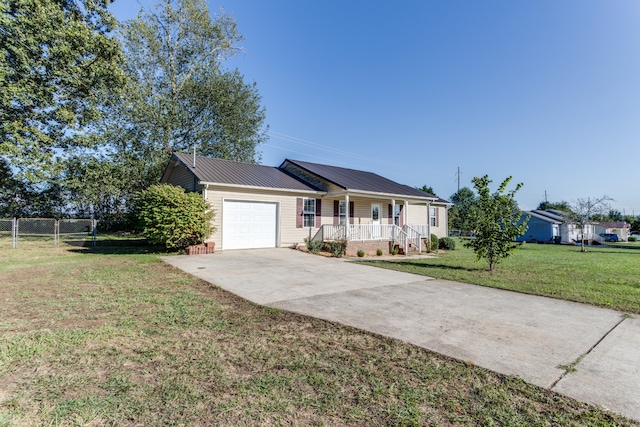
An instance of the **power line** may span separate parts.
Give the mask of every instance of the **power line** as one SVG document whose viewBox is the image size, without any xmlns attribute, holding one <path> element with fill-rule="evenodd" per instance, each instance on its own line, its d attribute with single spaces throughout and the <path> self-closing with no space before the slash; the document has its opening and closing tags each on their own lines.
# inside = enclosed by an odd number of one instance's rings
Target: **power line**
<svg viewBox="0 0 640 427">
<path fill-rule="evenodd" d="M 281 150 L 290 152 L 303 155 L 307 157 L 315 158 L 315 159 L 332 162 L 333 163 L 338 163 L 347 166 L 349 166 L 349 164 L 345 162 L 339 161 L 334 160 L 336 159 L 326 158 L 322 157 L 308 154 L 309 153 L 304 153 L 299 151 L 293 150 L 287 148 L 281 147 L 266 143 L 267 144 L 262 144 L 262 146 L 266 146 Z"/>
<path fill-rule="evenodd" d="M 393 166 L 399 166 L 399 164 L 385 161 L 375 158 L 354 153 L 347 151 L 327 146 L 292 136 L 273 131 L 269 131 L 269 134 L 275 138 L 281 139 L 290 142 L 301 145 L 306 146 L 336 154 L 366 161 Z"/>
</svg>

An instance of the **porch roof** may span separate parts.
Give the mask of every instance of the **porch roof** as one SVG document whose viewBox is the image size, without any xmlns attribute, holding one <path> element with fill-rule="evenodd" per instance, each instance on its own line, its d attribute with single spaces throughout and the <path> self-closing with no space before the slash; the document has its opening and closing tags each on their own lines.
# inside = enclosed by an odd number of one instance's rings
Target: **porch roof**
<svg viewBox="0 0 640 427">
<path fill-rule="evenodd" d="M 295 160 L 287 159 L 280 165 L 280 169 L 287 169 L 287 165 L 290 164 L 302 169 L 347 191 L 360 192 L 367 195 L 375 195 L 391 197 L 405 197 L 415 199 L 422 199 L 426 201 L 436 201 L 444 203 L 448 202 L 424 191 L 393 181 L 371 172 Z"/>
</svg>

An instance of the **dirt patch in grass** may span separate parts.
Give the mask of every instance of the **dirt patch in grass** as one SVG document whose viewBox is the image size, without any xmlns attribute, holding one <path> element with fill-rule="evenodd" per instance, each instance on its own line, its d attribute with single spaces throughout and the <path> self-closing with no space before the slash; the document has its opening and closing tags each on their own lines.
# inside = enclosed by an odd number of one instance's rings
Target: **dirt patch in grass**
<svg viewBox="0 0 640 427">
<path fill-rule="evenodd" d="M 633 425 L 629 420 L 533 386 L 515 378 L 502 376 L 401 342 L 284 311 L 257 306 L 161 263 L 154 255 L 106 255 L 87 253 L 60 253 L 42 257 L 35 268 L 29 253 L 11 253 L 12 269 L 0 269 L 0 294 L 3 303 L 0 321 L 0 425 L 455 425 Z"/>
</svg>

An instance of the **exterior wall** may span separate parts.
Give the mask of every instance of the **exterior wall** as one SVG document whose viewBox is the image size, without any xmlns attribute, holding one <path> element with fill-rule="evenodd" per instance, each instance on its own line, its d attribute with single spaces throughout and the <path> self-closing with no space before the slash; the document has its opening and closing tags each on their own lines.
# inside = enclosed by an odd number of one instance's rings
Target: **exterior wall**
<svg viewBox="0 0 640 427">
<path fill-rule="evenodd" d="M 262 202 L 278 202 L 278 226 L 277 230 L 279 246 L 286 247 L 301 243 L 309 236 L 309 228 L 296 228 L 296 199 L 301 197 L 318 198 L 313 195 L 302 195 L 290 192 L 284 192 L 272 190 L 242 189 L 231 189 L 209 186 L 207 192 L 207 199 L 215 211 L 213 225 L 217 230 L 206 240 L 216 242 L 216 247 L 224 251 L 224 230 L 222 230 L 223 212 L 223 200 L 238 200 Z M 322 200 L 321 209 L 324 217 L 326 200 Z M 311 228 L 311 235 L 313 237 L 319 228 Z M 333 205 L 330 212 L 333 213 Z"/>
<path fill-rule="evenodd" d="M 177 164 L 171 171 L 169 176 L 166 181 L 166 183 L 170 184 L 184 188 L 188 191 L 194 191 L 198 190 L 194 176 L 186 167 L 181 164 Z"/>
<path fill-rule="evenodd" d="M 438 205 L 430 205 L 437 209 L 437 219 L 436 226 L 431 226 L 431 233 L 436 235 L 439 238 L 448 237 L 448 211 L 446 206 Z"/>
<path fill-rule="evenodd" d="M 516 241 L 539 242 L 545 242 L 552 241 L 554 236 L 554 228 L 552 223 L 542 220 L 538 218 L 531 217 L 527 224 L 528 228 L 524 235 L 517 238 Z"/>
<path fill-rule="evenodd" d="M 423 225 L 428 225 L 429 214 L 426 203 L 422 204 L 409 204 L 408 211 L 408 224 Z"/>
<path fill-rule="evenodd" d="M 381 224 L 389 224 L 388 215 L 388 206 L 391 202 L 391 200 L 357 197 L 350 197 L 348 201 L 353 202 L 354 206 L 353 224 L 372 224 L 371 211 L 371 204 L 379 204 L 381 208 L 380 215 Z M 333 198 L 325 197 L 322 203 L 322 225 L 334 225 L 333 214 L 334 200 L 345 201 L 344 197 Z"/>
</svg>

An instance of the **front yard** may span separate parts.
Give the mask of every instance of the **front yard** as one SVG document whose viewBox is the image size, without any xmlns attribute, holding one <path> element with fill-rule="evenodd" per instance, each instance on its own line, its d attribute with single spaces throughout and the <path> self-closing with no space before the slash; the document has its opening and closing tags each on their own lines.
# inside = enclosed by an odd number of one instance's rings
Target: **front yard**
<svg viewBox="0 0 640 427">
<path fill-rule="evenodd" d="M 144 246 L 125 246 L 117 248 L 35 247 L 0 250 L 0 426 L 45 425 L 61 426 L 150 425 L 589 425 L 595 426 L 634 425 L 625 419 L 543 389 L 400 342 L 331 323 L 254 305 L 164 264 Z M 456 251 L 424 265 L 404 266 L 485 277 L 477 264 L 470 269 L 461 261 L 465 251 Z M 540 259 L 546 252 L 532 246 L 518 255 L 532 253 L 524 259 Z M 614 254 L 592 254 L 585 256 L 606 257 Z M 503 282 L 515 274 L 505 272 Z M 529 268 L 539 269 L 540 260 Z"/>
<path fill-rule="evenodd" d="M 487 271 L 487 263 L 483 260 L 475 263 L 475 255 L 471 249 L 465 248 L 459 240 L 455 251 L 439 252 L 437 258 L 386 262 L 382 261 L 362 261 L 376 266 L 445 279 L 586 303 L 632 313 L 640 313 L 640 250 L 629 249 L 638 246 L 610 247 L 592 247 L 585 253 L 581 253 L 578 246 L 524 244 L 498 266 L 498 271 L 492 274 Z"/>
</svg>

